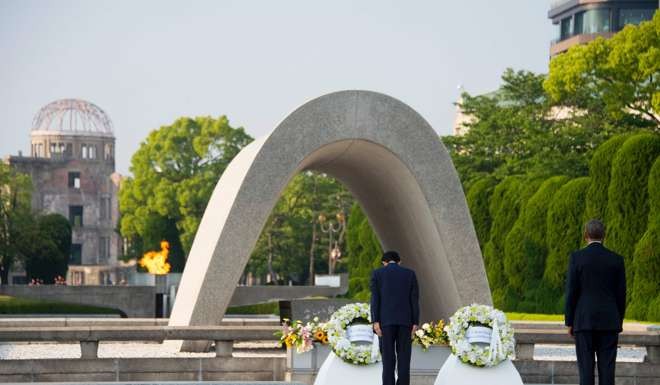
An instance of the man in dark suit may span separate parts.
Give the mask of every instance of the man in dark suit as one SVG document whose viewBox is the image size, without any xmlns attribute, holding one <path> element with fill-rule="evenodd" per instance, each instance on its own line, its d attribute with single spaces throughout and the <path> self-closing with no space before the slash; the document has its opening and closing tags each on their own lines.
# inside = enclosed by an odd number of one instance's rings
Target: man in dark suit
<svg viewBox="0 0 660 385">
<path fill-rule="evenodd" d="M 599 385 L 615 385 L 615 366 L 617 353 L 618 335 L 622 330 L 626 300 L 626 283 L 624 262 L 622 257 L 604 247 L 602 243 L 605 236 L 605 229 L 603 223 L 597 220 L 591 220 L 585 225 L 584 236 L 588 246 L 571 254 L 566 287 L 565 321 L 569 334 L 575 338 L 577 359 L 580 377 L 580 385 L 594 385 L 594 354 L 598 359 L 598 371 Z"/>
<path fill-rule="evenodd" d="M 395 385 L 395 380 L 394 372 L 396 364 L 398 377 L 396 385 L 409 385 L 410 379 L 411 339 L 419 324 L 419 290 L 416 276 L 414 271 L 400 266 L 400 257 L 396 251 L 387 251 L 381 259 L 384 266 L 373 271 L 370 284 L 371 292 L 371 314 L 375 332 L 380 338 L 380 346 L 383 362 L 382 385 Z"/>
</svg>

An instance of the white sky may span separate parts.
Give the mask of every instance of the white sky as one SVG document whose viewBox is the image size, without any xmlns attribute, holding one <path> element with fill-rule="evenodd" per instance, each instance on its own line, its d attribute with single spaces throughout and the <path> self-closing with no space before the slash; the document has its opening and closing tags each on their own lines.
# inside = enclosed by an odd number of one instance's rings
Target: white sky
<svg viewBox="0 0 660 385">
<path fill-rule="evenodd" d="M 72 1 L 0 0 L 0 157 L 29 151 L 29 132 L 34 115 L 43 105 L 60 98 L 86 98 L 108 112 L 114 124 L 117 141 L 117 170 L 127 174 L 131 156 L 150 130 L 172 123 L 178 116 L 227 115 L 234 126 L 243 126 L 253 137 L 263 136 L 297 106 L 316 96 L 343 89 L 365 89 L 383 92 L 404 101 L 421 113 L 442 136 L 451 132 L 459 83 L 471 94 L 495 90 L 505 67 L 547 72 L 549 44 L 555 30 L 547 16 L 548 2 L 543 0 L 429 0 L 355 0 L 123 1 Z"/>
</svg>

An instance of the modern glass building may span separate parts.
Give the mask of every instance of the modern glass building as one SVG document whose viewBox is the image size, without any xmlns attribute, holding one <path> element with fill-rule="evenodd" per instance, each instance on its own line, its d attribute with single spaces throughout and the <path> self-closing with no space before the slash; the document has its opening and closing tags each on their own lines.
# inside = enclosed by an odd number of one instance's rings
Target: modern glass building
<svg viewBox="0 0 660 385">
<path fill-rule="evenodd" d="M 588 42 L 599 36 L 608 37 L 619 31 L 629 24 L 637 24 L 652 18 L 659 5 L 659 0 L 556 0 L 551 3 L 551 7 L 548 16 L 556 27 L 556 38 L 551 42 L 550 53 L 551 57 L 564 51 L 574 45 Z"/>
</svg>

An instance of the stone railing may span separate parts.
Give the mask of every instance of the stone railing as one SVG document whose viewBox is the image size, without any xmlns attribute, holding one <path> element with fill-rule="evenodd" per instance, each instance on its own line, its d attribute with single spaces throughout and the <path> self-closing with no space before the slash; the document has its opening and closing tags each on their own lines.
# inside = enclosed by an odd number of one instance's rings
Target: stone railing
<svg viewBox="0 0 660 385">
<path fill-rule="evenodd" d="M 517 329 L 515 332 L 516 346 L 516 360 L 533 360 L 534 346 L 537 344 L 564 344 L 569 345 L 574 344 L 574 340 L 565 330 L 543 329 Z M 660 332 L 654 331 L 639 332 L 629 331 L 619 334 L 619 345 L 632 345 L 646 348 L 647 352 L 645 361 L 651 363 L 660 364 Z"/>
<path fill-rule="evenodd" d="M 233 342 L 238 341 L 275 340 L 274 332 L 280 327 L 258 326 L 189 326 L 183 327 L 161 326 L 137 326 L 129 327 L 97 326 L 73 327 L 12 327 L 0 328 L 0 341 L 11 342 L 80 342 L 82 359 L 98 358 L 98 346 L 100 341 L 156 341 L 160 342 L 164 340 L 198 340 L 215 341 L 216 357 L 231 357 L 233 350 Z"/>
</svg>

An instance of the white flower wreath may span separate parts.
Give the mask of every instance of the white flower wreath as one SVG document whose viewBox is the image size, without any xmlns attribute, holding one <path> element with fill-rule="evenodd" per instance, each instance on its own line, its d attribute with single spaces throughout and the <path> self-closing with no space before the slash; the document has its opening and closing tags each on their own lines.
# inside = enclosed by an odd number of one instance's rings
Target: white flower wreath
<svg viewBox="0 0 660 385">
<path fill-rule="evenodd" d="M 331 317 L 330 321 L 326 324 L 329 343 L 334 353 L 343 360 L 348 363 L 358 365 L 368 365 L 380 361 L 380 354 L 378 350 L 377 339 L 372 342 L 372 345 L 366 344 L 359 344 L 352 342 L 347 335 L 347 328 L 357 320 L 364 320 L 371 324 L 370 305 L 363 303 L 355 303 L 346 305 L 337 310 Z"/>
<path fill-rule="evenodd" d="M 450 324 L 445 327 L 453 354 L 457 356 L 464 363 L 480 367 L 488 367 L 495 366 L 507 359 L 512 358 L 515 348 L 514 331 L 503 312 L 486 305 L 473 304 L 458 310 L 450 319 Z M 490 328 L 490 333 L 483 334 L 483 329 L 479 331 L 479 326 Z M 484 344 L 471 343 L 477 340 Z"/>
</svg>

